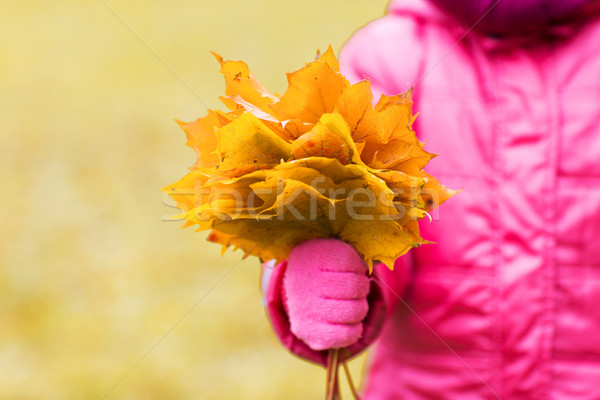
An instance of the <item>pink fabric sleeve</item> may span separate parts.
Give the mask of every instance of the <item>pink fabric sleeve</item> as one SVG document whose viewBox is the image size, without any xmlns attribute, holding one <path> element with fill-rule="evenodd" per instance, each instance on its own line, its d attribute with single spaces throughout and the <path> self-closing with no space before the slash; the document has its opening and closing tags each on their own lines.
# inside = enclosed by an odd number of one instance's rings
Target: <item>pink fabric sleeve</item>
<svg viewBox="0 0 600 400">
<path fill-rule="evenodd" d="M 393 313 L 406 295 L 409 289 L 410 283 L 414 270 L 413 257 L 413 253 L 409 252 L 395 261 L 394 268 L 392 271 L 383 264 L 379 264 L 374 267 L 374 276 L 376 281 L 380 287 L 385 303 L 388 316 Z"/>
<path fill-rule="evenodd" d="M 400 296 L 404 294 L 411 272 L 407 261 L 401 258 L 396 261 L 395 270 L 391 271 L 382 264 L 375 266 L 368 297 L 369 311 L 363 323 L 364 328 L 362 336 L 359 341 L 348 348 L 351 357 L 358 355 L 375 341 L 382 329 L 387 316 L 392 312 L 400 301 Z M 282 280 L 287 263 L 285 261 L 276 265 L 271 261 L 263 264 L 261 283 L 263 294 L 263 300 L 267 315 L 275 334 L 283 345 L 294 354 L 306 360 L 326 366 L 327 361 L 327 351 L 317 351 L 313 350 L 291 332 L 289 319 L 285 309 L 282 293 Z M 380 282 L 380 278 L 386 280 Z"/>
<path fill-rule="evenodd" d="M 421 76 L 425 73 L 424 66 L 424 49 L 416 48 L 412 42 L 406 42 L 403 38 L 419 38 L 423 35 L 421 24 L 415 19 L 389 14 L 358 29 L 348 40 L 340 51 L 339 55 L 340 71 L 352 84 L 365 79 L 370 80 L 374 104 L 378 101 L 381 94 L 394 95 L 406 91 L 417 84 Z M 377 42 L 376 47 L 371 44 Z M 403 19 L 400 24 L 398 19 Z"/>
</svg>

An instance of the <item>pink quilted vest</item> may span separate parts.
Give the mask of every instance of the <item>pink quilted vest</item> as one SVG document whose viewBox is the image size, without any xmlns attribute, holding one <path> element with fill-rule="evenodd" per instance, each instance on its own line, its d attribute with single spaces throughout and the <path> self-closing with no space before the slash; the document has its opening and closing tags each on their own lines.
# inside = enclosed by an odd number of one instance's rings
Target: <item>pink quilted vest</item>
<svg viewBox="0 0 600 400">
<path fill-rule="evenodd" d="M 403 298 L 387 322 L 368 364 L 364 399 L 600 399 L 600 19 L 593 17 L 531 37 L 496 38 L 472 32 L 459 41 L 467 29 L 430 3 L 421 0 L 392 1 L 386 16 L 363 27 L 347 43 L 340 54 L 342 72 L 353 81 L 369 78 L 375 91 L 394 94 L 414 86 L 415 111 L 420 113 L 415 128 L 429 151 L 442 154 L 428 165 L 428 171 L 450 187 L 464 190 L 441 207 L 432 223 L 422 223 L 423 237 L 438 244 L 422 246 L 400 261 L 397 269 L 408 268 L 410 276 Z"/>
</svg>

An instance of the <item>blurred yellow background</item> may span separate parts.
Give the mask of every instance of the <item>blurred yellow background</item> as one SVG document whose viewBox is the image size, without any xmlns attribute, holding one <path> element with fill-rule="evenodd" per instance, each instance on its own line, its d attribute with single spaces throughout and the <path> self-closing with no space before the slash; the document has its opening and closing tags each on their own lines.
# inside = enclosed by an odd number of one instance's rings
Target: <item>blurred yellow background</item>
<svg viewBox="0 0 600 400">
<path fill-rule="evenodd" d="M 210 49 L 229 59 L 244 59 L 268 88 L 281 94 L 285 89 L 285 73 L 299 68 L 331 43 L 336 53 L 356 28 L 383 14 L 386 1 L 293 1 L 259 0 L 254 2 L 138 0 L 47 1 L 31 0 L 23 2 L 4 2 L 0 8 L 0 80 L 1 134 L 0 182 L 3 202 L 0 211 L 0 399 L 310 399 L 324 397 L 325 370 L 294 358 L 278 344 L 269 327 L 261 305 L 258 260 L 251 259 L 241 262 L 219 281 L 240 258 L 240 252 L 220 256 L 220 247 L 204 242 L 206 234 L 180 229 L 181 223 L 162 221 L 175 213 L 158 189 L 180 178 L 195 159 L 174 119 L 191 120 L 204 114 L 207 106 L 222 108 L 217 98 L 225 87 Z M 359 379 L 364 357 L 352 363 L 355 378 Z"/>
</svg>

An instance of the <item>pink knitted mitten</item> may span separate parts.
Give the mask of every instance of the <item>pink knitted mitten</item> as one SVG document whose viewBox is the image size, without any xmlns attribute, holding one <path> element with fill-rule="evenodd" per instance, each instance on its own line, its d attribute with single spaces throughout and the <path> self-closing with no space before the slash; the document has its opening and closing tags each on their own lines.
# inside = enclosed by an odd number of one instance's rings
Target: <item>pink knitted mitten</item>
<svg viewBox="0 0 600 400">
<path fill-rule="evenodd" d="M 367 274 L 367 267 L 356 250 L 350 245 L 338 239 L 314 239 L 302 243 L 294 248 L 289 255 L 287 266 L 283 279 L 283 289 L 284 303 L 288 313 L 292 332 L 314 350 L 346 347 L 358 341 L 363 332 L 363 320 L 368 312 L 367 296 L 370 288 L 370 280 Z"/>
</svg>

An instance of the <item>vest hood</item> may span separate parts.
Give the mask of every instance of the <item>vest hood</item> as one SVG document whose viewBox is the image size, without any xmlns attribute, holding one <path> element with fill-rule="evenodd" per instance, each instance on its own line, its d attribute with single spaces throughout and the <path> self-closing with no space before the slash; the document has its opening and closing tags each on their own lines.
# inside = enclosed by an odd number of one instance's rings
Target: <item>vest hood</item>
<svg viewBox="0 0 600 400">
<path fill-rule="evenodd" d="M 591 15 L 597 15 L 600 10 L 600 1 L 596 0 L 430 0 L 426 1 L 404 0 L 392 0 L 387 10 L 391 13 L 415 13 L 425 17 L 443 20 L 449 17 L 456 19 L 466 26 L 487 34 L 506 36 L 542 32 L 560 26 L 567 25 Z"/>
</svg>

